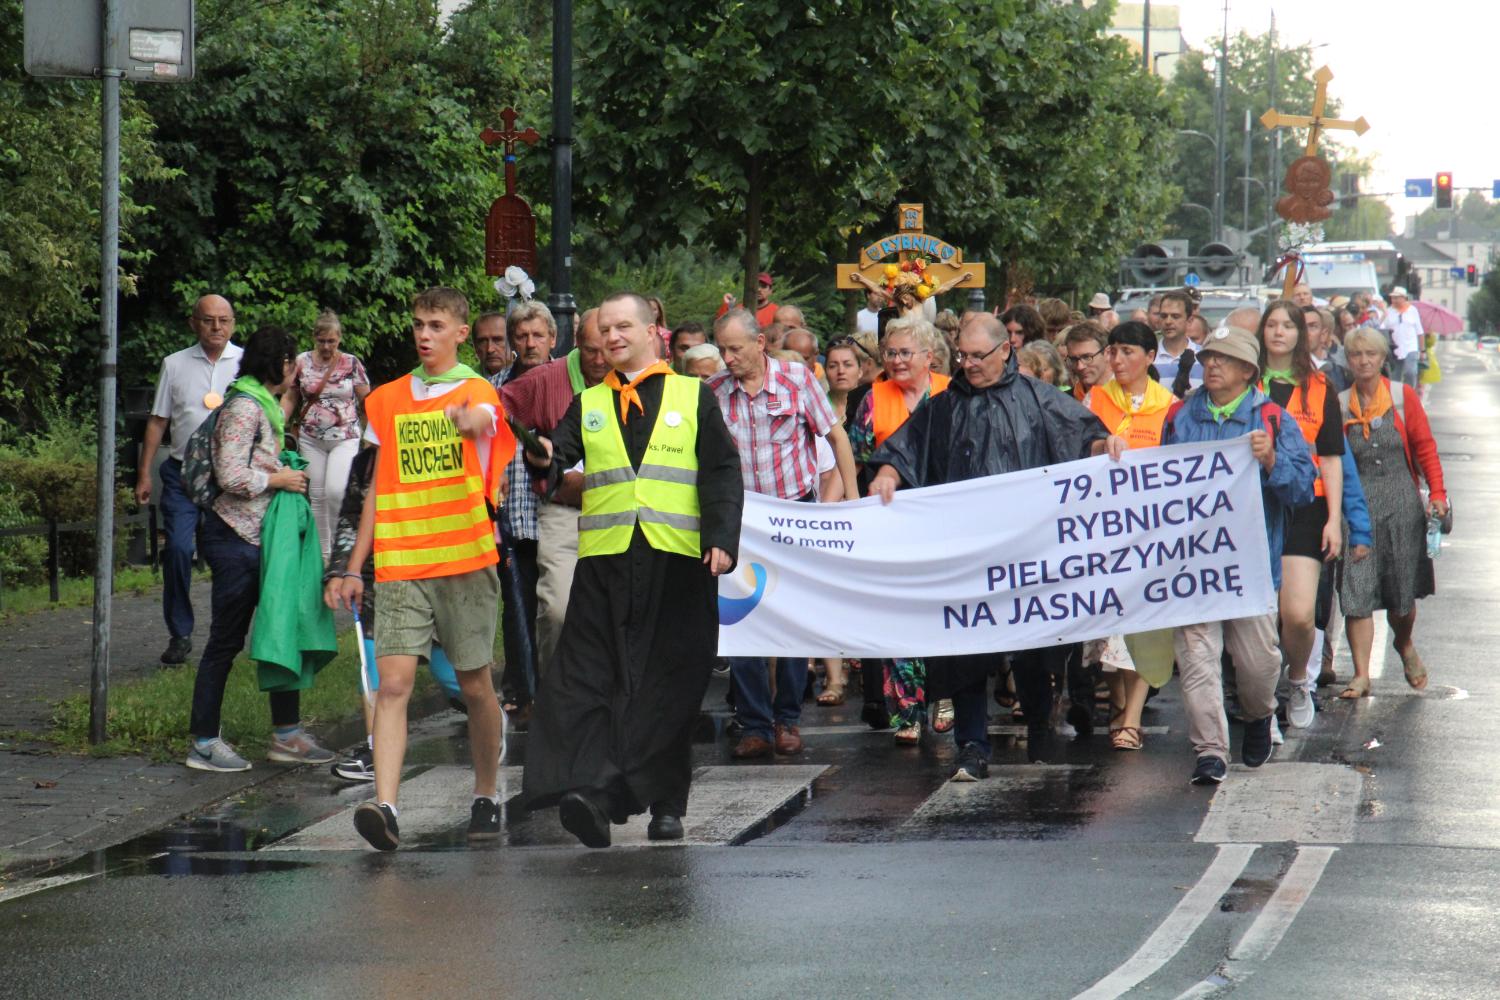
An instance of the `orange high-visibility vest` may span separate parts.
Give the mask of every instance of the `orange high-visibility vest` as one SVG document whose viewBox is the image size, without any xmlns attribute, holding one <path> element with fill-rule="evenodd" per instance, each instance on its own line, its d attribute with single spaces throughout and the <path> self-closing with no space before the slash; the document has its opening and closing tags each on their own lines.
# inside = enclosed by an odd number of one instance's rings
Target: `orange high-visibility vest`
<svg viewBox="0 0 1500 1000">
<path fill-rule="evenodd" d="M 896 382 L 888 381 L 874 383 L 871 388 L 875 442 L 877 448 L 909 418 L 910 412 L 907 408 L 902 390 Z M 934 373 L 930 377 L 929 396 L 935 396 L 945 391 L 950 381 L 950 376 Z"/>
<path fill-rule="evenodd" d="M 484 379 L 466 379 L 457 389 L 433 398 L 418 401 L 411 392 L 409 377 L 405 376 L 376 388 L 365 400 L 366 415 L 380 443 L 375 473 L 376 504 L 374 551 L 376 582 L 458 576 L 499 562 L 489 507 L 498 504 L 501 478 L 515 448 L 495 389 Z M 482 468 L 474 441 L 462 437 L 443 411 L 454 404 L 474 406 L 487 403 L 496 409 L 499 430 L 492 441 L 489 468 Z"/>
<path fill-rule="evenodd" d="M 1318 477 L 1315 482 L 1315 496 L 1323 497 L 1327 494 L 1316 450 L 1316 441 L 1323 424 L 1328 382 L 1326 376 L 1319 371 L 1308 376 L 1306 393 L 1300 384 L 1296 386 L 1285 407 L 1286 411 L 1292 415 L 1309 446 L 1313 450 L 1314 464 L 1318 471 Z"/>
<path fill-rule="evenodd" d="M 1171 407 L 1167 407 L 1155 413 L 1133 415 L 1131 425 L 1123 436 L 1130 449 L 1160 446 Z M 1100 387 L 1096 386 L 1089 390 L 1084 402 L 1100 419 L 1112 434 L 1118 434 L 1118 427 L 1128 414 L 1114 403 Z"/>
</svg>

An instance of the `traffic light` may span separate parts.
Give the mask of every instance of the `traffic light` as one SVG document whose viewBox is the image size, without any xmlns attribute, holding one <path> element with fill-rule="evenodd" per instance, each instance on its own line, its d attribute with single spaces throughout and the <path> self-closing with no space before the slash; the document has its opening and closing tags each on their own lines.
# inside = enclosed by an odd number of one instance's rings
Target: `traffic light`
<svg viewBox="0 0 1500 1000">
<path fill-rule="evenodd" d="M 1471 263 L 1467 267 L 1466 272 L 1468 285 L 1475 286 L 1479 285 L 1477 266 Z"/>
<path fill-rule="evenodd" d="M 1453 205 L 1453 180 L 1451 172 L 1439 172 L 1436 176 L 1434 190 L 1435 199 L 1434 208 L 1451 209 Z"/>
</svg>

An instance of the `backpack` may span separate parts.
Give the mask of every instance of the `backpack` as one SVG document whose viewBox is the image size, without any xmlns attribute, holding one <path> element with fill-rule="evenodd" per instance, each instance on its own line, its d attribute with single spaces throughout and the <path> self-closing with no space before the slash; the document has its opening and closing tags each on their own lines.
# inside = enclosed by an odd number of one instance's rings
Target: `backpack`
<svg viewBox="0 0 1500 1000">
<path fill-rule="evenodd" d="M 226 395 L 223 403 L 213 411 L 191 435 L 184 450 L 181 471 L 184 492 L 199 509 L 210 510 L 221 491 L 214 474 L 213 455 L 213 445 L 218 419 L 230 400 L 241 394 L 230 390 Z M 258 428 L 254 442 L 259 440 Z"/>
</svg>

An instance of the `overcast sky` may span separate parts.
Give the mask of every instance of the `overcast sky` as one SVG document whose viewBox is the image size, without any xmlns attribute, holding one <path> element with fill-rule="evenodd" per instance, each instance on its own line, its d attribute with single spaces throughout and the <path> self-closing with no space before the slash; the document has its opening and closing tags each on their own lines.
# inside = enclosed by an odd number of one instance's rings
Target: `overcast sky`
<svg viewBox="0 0 1500 1000">
<path fill-rule="evenodd" d="M 1328 65 L 1335 75 L 1329 94 L 1340 101 L 1344 118 L 1365 117 L 1372 127 L 1363 137 L 1340 138 L 1362 153 L 1375 155 L 1375 175 L 1364 184 L 1364 190 L 1399 192 L 1390 201 L 1398 233 L 1406 217 L 1430 206 L 1430 199 L 1408 199 L 1400 195 L 1406 178 L 1433 177 L 1440 169 L 1453 171 L 1455 187 L 1484 187 L 1486 194 L 1500 175 L 1500 132 L 1492 123 L 1490 109 L 1500 33 L 1500 4 L 1490 0 L 1426 0 L 1420 3 L 1360 0 L 1229 0 L 1230 36 L 1243 29 L 1257 35 L 1267 32 L 1273 7 L 1282 46 L 1317 44 L 1313 66 Z M 1224 23 L 1224 0 L 1178 0 L 1187 43 L 1200 50 L 1216 42 Z M 1285 113 L 1306 114 L 1308 109 L 1283 107 Z"/>
</svg>

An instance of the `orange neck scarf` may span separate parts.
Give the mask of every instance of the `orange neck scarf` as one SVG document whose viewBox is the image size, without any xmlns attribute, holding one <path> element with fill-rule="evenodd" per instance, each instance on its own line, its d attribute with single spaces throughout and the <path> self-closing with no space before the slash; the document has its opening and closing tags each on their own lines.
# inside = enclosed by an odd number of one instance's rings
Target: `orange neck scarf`
<svg viewBox="0 0 1500 1000">
<path fill-rule="evenodd" d="M 619 392 L 621 423 L 628 423 L 630 406 L 634 405 L 636 410 L 643 413 L 644 409 L 637 388 L 646 379 L 657 374 L 672 374 L 672 369 L 662 361 L 657 361 L 628 383 L 622 382 L 618 372 L 611 370 L 604 379 L 605 384 Z"/>
<path fill-rule="evenodd" d="M 1393 402 L 1387 382 L 1382 378 L 1379 383 L 1375 396 L 1371 402 L 1368 411 L 1363 410 L 1359 392 L 1357 388 L 1350 392 L 1349 407 L 1352 417 L 1344 423 L 1346 430 L 1356 424 L 1362 428 L 1365 440 L 1369 439 L 1372 422 L 1393 409 Z"/>
</svg>

